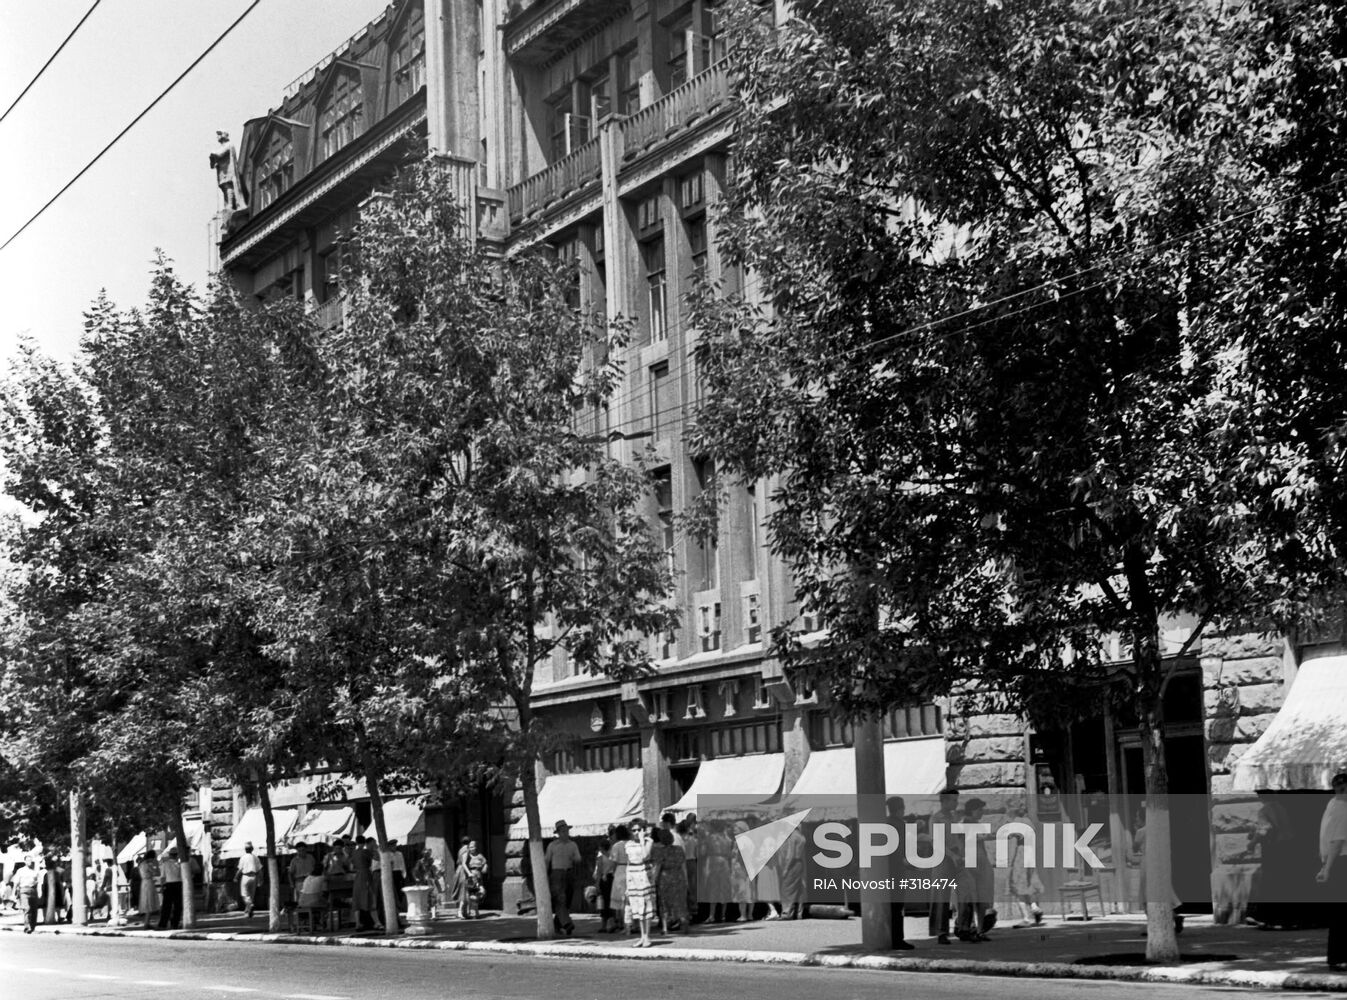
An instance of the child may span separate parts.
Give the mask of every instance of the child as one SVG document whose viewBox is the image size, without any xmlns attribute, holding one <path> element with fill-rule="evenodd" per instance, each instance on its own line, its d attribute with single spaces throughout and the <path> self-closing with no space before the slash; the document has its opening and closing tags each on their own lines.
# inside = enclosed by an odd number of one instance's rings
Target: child
<svg viewBox="0 0 1347 1000">
<path fill-rule="evenodd" d="M 1022 919 L 1014 927 L 1023 928 L 1042 924 L 1043 914 L 1037 903 L 1037 899 L 1044 889 L 1036 871 L 1032 871 L 1027 867 L 1024 846 L 1024 838 L 1020 833 L 1010 834 L 1008 840 L 1011 850 L 1008 885 L 1009 892 L 1015 899 L 1020 910 Z"/>
</svg>

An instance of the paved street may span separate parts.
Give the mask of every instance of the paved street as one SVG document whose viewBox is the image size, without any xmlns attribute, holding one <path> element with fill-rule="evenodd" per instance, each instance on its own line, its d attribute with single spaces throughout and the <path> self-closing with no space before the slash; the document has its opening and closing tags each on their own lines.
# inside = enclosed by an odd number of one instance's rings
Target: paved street
<svg viewBox="0 0 1347 1000">
<path fill-rule="evenodd" d="M 813 1000 L 821 996 L 842 1000 L 991 997 L 1087 1000 L 1135 1000 L 1140 990 L 1162 999 L 1222 994 L 1256 998 L 1285 994 L 1185 986 L 1009 979 L 943 975 L 689 963 L 676 964 L 553 960 L 426 952 L 278 946 L 259 948 L 243 944 L 6 935 L 0 941 L 0 995 L 27 1000 L 105 998 L 253 997 L 257 1000 L 419 1000 L 423 998 L 560 998 L 582 1000 L 589 998 L 686 996 L 743 1000 Z"/>
</svg>

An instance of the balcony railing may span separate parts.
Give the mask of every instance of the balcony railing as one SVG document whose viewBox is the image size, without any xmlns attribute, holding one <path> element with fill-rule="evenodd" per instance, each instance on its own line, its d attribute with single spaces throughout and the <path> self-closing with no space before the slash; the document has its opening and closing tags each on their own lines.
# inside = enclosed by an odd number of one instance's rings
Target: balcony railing
<svg viewBox="0 0 1347 1000">
<path fill-rule="evenodd" d="M 324 302 L 316 304 L 313 308 L 311 313 L 316 324 L 323 330 L 333 329 L 342 323 L 344 314 L 344 300 L 340 295 L 336 295 Z"/>
<path fill-rule="evenodd" d="M 600 159 L 599 140 L 593 137 L 551 165 L 508 189 L 510 220 L 516 221 L 535 214 L 553 203 L 599 180 L 600 172 Z"/>
<path fill-rule="evenodd" d="M 629 160 L 666 141 L 694 124 L 727 106 L 730 98 L 728 63 L 722 59 L 655 102 L 631 115 L 621 125 L 623 140 L 623 159 Z"/>
</svg>

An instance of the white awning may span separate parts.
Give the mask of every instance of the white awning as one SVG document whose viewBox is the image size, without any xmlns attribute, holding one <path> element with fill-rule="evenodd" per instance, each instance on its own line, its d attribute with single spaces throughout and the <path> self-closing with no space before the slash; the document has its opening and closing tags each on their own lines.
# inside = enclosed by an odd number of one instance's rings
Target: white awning
<svg viewBox="0 0 1347 1000">
<path fill-rule="evenodd" d="M 354 810 L 349 806 L 328 806 L 324 807 L 311 807 L 299 821 L 295 823 L 285 840 L 286 845 L 325 843 L 330 844 L 339 838 L 350 838 L 357 834 L 357 824 Z"/>
<path fill-rule="evenodd" d="M 138 833 L 118 852 L 116 860 L 118 864 L 125 864 L 134 861 L 148 849 L 148 837 L 143 831 Z"/>
<path fill-rule="evenodd" d="M 946 775 L 946 757 L 943 737 L 891 741 L 884 744 L 885 794 L 910 796 L 936 794 L 944 788 Z M 803 771 L 790 792 L 791 799 L 803 795 L 818 796 L 856 795 L 855 754 L 852 748 L 812 751 Z"/>
<path fill-rule="evenodd" d="M 744 804 L 757 804 L 769 800 L 779 792 L 784 772 L 785 756 L 782 752 L 716 758 L 702 762 L 693 783 L 679 801 L 669 808 L 676 813 L 696 812 L 698 805 L 698 797 L 705 796 L 734 797 Z"/>
<path fill-rule="evenodd" d="M 388 799 L 383 801 L 384 818 L 387 838 L 403 845 L 415 842 L 424 842 L 425 838 L 424 808 L 411 799 Z"/>
<path fill-rule="evenodd" d="M 265 854 L 266 844 L 265 817 L 261 807 L 251 807 L 243 816 L 221 848 L 219 856 L 223 859 L 243 857 L 245 844 L 252 842 L 258 855 Z M 276 844 L 280 847 L 298 819 L 298 809 L 272 809 Z"/>
<path fill-rule="evenodd" d="M 1328 790 L 1333 774 L 1347 769 L 1347 656 L 1328 656 L 1303 662 L 1281 708 L 1266 730 L 1235 764 L 1233 770 L 1233 789 L 1237 791 Z"/>
<path fill-rule="evenodd" d="M 572 836 L 603 836 L 610 825 L 626 823 L 641 816 L 643 807 L 643 770 L 638 768 L 608 771 L 550 775 L 539 792 L 539 809 L 544 839 L 551 837 L 556 822 L 563 819 L 568 823 Z M 522 818 L 509 829 L 509 839 L 524 840 L 528 835 L 526 819 Z"/>
</svg>

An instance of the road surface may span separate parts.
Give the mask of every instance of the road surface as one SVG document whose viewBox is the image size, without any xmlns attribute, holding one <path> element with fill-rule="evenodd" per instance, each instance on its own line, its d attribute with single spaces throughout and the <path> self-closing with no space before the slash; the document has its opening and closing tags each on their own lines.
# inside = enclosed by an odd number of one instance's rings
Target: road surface
<svg viewBox="0 0 1347 1000">
<path fill-rule="evenodd" d="M 22 1000 L 175 1000 L 190 997 L 253 1000 L 556 1000 L 658 1000 L 663 997 L 747 1000 L 955 1000 L 983 997 L 1008 1000 L 1133 1000 L 1143 991 L 1161 1000 L 1207 997 L 1284 998 L 1286 994 L 1167 985 L 1020 979 L 713 963 L 551 959 L 429 951 L 274 945 L 234 942 L 197 942 L 21 934 L 0 932 L 0 997 Z"/>
</svg>

